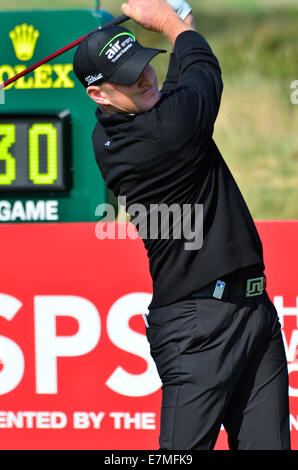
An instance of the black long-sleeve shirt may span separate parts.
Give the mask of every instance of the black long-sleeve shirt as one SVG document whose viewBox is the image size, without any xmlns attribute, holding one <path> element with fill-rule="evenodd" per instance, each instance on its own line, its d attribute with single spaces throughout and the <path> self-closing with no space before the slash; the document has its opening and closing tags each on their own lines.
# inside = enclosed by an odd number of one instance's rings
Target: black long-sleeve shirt
<svg viewBox="0 0 298 470">
<path fill-rule="evenodd" d="M 187 31 L 178 35 L 171 57 L 167 76 L 161 91 L 162 98 L 149 112 L 133 115 L 124 113 L 104 114 L 98 109 L 96 113 L 98 121 L 93 132 L 93 145 L 97 163 L 108 188 L 117 196 L 126 197 L 126 209 L 139 231 L 147 251 L 153 284 L 153 297 L 149 309 L 170 304 L 187 297 L 202 287 L 213 281 L 247 266 L 257 265 L 264 271 L 262 244 L 251 215 L 236 183 L 213 139 L 214 124 L 218 113 L 223 88 L 219 64 L 206 40 L 197 32 Z M 203 205 L 203 245 L 196 249 L 186 249 L 186 238 L 174 236 L 174 221 L 170 218 L 170 237 L 150 237 L 149 231 L 150 223 L 149 219 L 155 205 L 179 205 L 182 211 L 183 205 L 191 206 L 193 216 L 195 205 Z M 149 210 L 143 218 L 129 208 L 134 204 L 141 204 Z M 197 227 L 192 217 L 192 228 Z"/>
</svg>

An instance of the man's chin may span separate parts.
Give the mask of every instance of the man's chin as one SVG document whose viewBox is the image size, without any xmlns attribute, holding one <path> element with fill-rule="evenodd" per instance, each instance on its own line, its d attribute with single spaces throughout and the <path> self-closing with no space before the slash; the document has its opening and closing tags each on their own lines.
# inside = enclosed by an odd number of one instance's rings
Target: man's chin
<svg viewBox="0 0 298 470">
<path fill-rule="evenodd" d="M 156 92 L 152 97 L 148 96 L 148 98 L 143 97 L 142 101 L 139 103 L 138 110 L 139 113 L 143 113 L 147 111 L 149 111 L 160 101 L 161 95 L 158 91 L 157 94 Z"/>
</svg>

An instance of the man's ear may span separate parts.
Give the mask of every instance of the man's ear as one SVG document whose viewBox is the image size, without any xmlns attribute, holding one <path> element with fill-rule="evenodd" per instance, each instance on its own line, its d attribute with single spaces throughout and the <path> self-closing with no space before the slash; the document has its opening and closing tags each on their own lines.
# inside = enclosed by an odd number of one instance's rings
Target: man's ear
<svg viewBox="0 0 298 470">
<path fill-rule="evenodd" d="M 99 105 L 109 105 L 110 103 L 109 99 L 107 97 L 105 92 L 98 86 L 94 86 L 96 85 L 92 86 L 89 86 L 86 90 L 87 93 L 89 97 Z"/>
</svg>

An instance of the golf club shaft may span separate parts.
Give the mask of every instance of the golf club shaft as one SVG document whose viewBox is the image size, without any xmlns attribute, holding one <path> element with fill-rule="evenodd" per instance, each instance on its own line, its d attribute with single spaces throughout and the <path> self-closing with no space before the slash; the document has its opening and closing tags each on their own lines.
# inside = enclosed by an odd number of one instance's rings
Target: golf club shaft
<svg viewBox="0 0 298 470">
<path fill-rule="evenodd" d="M 2 84 L 0 84 L 0 88 L 4 88 L 17 80 L 31 72 L 40 66 L 50 61 L 66 52 L 71 49 L 79 45 L 90 33 L 88 33 L 82 37 L 53 53 L 19 73 L 13 77 L 9 79 Z M 118 25 L 128 20 L 130 18 L 123 14 L 122 15 L 103 25 L 91 32 L 94 32 L 109 26 Z"/>
</svg>

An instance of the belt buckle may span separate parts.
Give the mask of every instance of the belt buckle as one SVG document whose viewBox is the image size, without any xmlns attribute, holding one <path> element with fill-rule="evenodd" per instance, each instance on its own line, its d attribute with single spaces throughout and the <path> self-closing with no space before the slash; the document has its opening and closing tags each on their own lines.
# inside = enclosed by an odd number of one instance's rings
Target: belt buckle
<svg viewBox="0 0 298 470">
<path fill-rule="evenodd" d="M 261 277 L 257 278 L 247 279 L 246 292 L 246 297 L 258 296 L 262 294 L 264 289 L 264 285 L 265 281 L 264 282 L 265 277 Z"/>
</svg>

